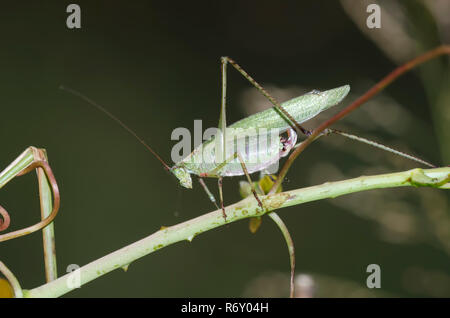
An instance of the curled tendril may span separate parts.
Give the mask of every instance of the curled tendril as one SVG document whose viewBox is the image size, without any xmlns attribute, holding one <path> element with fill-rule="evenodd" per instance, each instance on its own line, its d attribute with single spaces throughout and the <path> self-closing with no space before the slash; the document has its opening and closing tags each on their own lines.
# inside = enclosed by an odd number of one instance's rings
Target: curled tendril
<svg viewBox="0 0 450 318">
<path fill-rule="evenodd" d="M 30 234 L 43 228 L 53 221 L 57 214 L 59 210 L 60 204 L 60 198 L 59 189 L 56 180 L 50 167 L 48 163 L 44 160 L 37 160 L 17 175 L 20 176 L 25 174 L 37 168 L 42 168 L 44 171 L 48 181 L 51 186 L 53 194 L 53 208 L 49 216 L 37 223 L 31 226 L 15 231 L 1 235 L 0 236 L 0 242 Z M 0 213 L 3 219 L 0 223 L 0 230 L 4 230 L 9 226 L 10 218 L 8 213 L 5 209 L 0 206 Z"/>
<path fill-rule="evenodd" d="M 4 231 L 5 230 L 9 227 L 10 223 L 10 217 L 7 211 L 0 205 L 0 217 L 1 215 L 0 222 L 0 231 Z"/>
</svg>

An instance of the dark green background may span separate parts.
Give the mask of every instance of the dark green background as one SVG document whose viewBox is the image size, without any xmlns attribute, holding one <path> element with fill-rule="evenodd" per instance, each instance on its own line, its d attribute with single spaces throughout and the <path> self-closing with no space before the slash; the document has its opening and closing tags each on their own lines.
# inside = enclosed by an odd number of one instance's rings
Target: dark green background
<svg viewBox="0 0 450 318">
<path fill-rule="evenodd" d="M 280 2 L 276 1 L 171 2 L 157 1 L 77 1 L 82 11 L 82 29 L 70 30 L 65 26 L 67 1 L 20 2 L 3 6 L 0 12 L 0 168 L 5 167 L 29 145 L 46 148 L 61 190 L 62 206 L 55 223 L 59 271 L 62 275 L 69 264 L 85 264 L 157 231 L 161 226 L 179 223 L 212 210 L 212 205 L 195 180 L 193 190 L 182 189 L 141 145 L 113 122 L 84 102 L 58 89 L 60 83 L 79 90 L 107 108 L 134 129 L 168 161 L 173 143 L 169 138 L 175 127 L 193 128 L 193 119 L 203 119 L 203 128 L 215 126 L 218 120 L 220 96 L 219 57 L 225 55 L 231 56 L 262 84 L 324 89 L 350 84 L 353 93 L 360 94 L 396 66 L 375 44 L 364 36 L 342 9 L 339 2 L 311 1 Z M 426 217 L 434 208 L 420 206 L 417 193 L 439 191 L 431 189 L 380 189 L 378 200 L 399 200 L 413 206 L 419 230 L 405 241 L 397 242 L 381 239 L 379 223 L 359 216 L 326 200 L 306 204 L 278 211 L 292 232 L 297 250 L 297 271 L 351 282 L 365 288 L 366 266 L 372 263 L 380 264 L 382 271 L 382 293 L 404 296 L 450 296 L 449 290 L 436 294 L 432 283 L 429 290 L 408 288 L 404 273 L 414 267 L 439 274 L 450 280 L 450 256 L 435 238 L 433 225 Z M 266 217 L 261 229 L 252 236 L 246 220 L 208 232 L 194 239 L 192 243 L 181 242 L 140 259 L 131 265 L 127 273 L 117 270 L 67 295 L 71 297 L 149 297 L 242 296 L 251 281 L 262 275 L 279 272 L 287 275 L 289 268 L 287 249 L 278 228 Z M 407 149 L 440 165 L 449 162 L 442 157 L 443 143 L 432 119 L 442 117 L 433 108 L 417 71 L 403 76 L 385 92 L 421 123 L 413 124 L 400 136 L 393 136 L 379 127 L 367 126 L 363 121 L 345 119 L 335 126 L 394 145 L 408 145 Z M 356 177 L 372 168 L 372 173 L 385 173 L 409 169 L 419 165 L 400 159 L 393 166 L 384 154 L 378 162 L 365 162 L 356 153 L 379 153 L 370 148 L 345 141 L 338 147 L 329 147 L 326 141 L 319 141 L 309 148 L 290 171 L 284 187 L 290 189 L 311 185 L 310 174 L 316 162 L 335 164 L 347 178 Z M 36 234 L 0 244 L 0 259 L 10 267 L 25 288 L 32 288 L 44 283 L 41 234 Z M 0 202 L 12 215 L 12 230 L 39 220 L 37 182 L 33 173 L 13 180 L 0 191 Z M 229 77 L 228 121 L 232 122 L 245 116 L 239 97 L 251 85 L 232 70 Z M 239 201 L 238 178 L 225 179 L 225 203 Z M 365 192 L 345 198 L 367 203 Z M 448 205 L 448 194 L 441 191 L 438 197 L 442 200 Z M 448 207 L 437 211 L 448 219 Z M 358 95 L 351 95 L 340 107 L 345 106 Z M 424 49 L 440 44 L 432 41 Z M 334 180 L 324 175 L 321 182 Z M 345 291 L 334 296 L 350 296 Z M 375 205 L 371 214 L 380 213 Z M 215 180 L 210 185 L 216 191 Z"/>
</svg>

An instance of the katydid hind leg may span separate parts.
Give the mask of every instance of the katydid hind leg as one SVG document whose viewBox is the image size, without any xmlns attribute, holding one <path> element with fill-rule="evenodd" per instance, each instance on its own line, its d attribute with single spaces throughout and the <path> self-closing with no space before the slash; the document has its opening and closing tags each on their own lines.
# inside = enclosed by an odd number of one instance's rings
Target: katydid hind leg
<svg viewBox="0 0 450 318">
<path fill-rule="evenodd" d="M 222 73 L 226 69 L 226 65 L 229 63 L 243 76 L 260 92 L 272 103 L 273 107 L 277 110 L 280 115 L 290 122 L 292 126 L 298 133 L 302 133 L 308 136 L 309 135 L 309 131 L 302 127 L 281 105 L 277 100 L 273 97 L 259 84 L 238 64 L 232 59 L 228 57 L 222 57 L 221 59 L 222 69 Z M 226 83 L 221 86 L 226 88 Z"/>
<path fill-rule="evenodd" d="M 218 126 L 221 139 L 222 149 L 222 154 L 221 158 L 225 158 L 226 154 L 226 130 L 227 126 L 226 119 L 226 95 L 227 85 L 226 60 L 222 59 L 221 60 L 221 65 L 222 83 L 221 106 L 219 121 Z"/>
<path fill-rule="evenodd" d="M 247 169 L 244 161 L 241 155 L 237 152 L 236 151 L 235 155 L 239 160 L 243 171 L 247 178 L 247 180 L 251 186 L 251 189 L 254 196 L 257 201 L 259 206 L 263 209 L 264 208 L 262 203 L 256 191 L 256 189 L 254 184 L 252 181 Z"/>
</svg>

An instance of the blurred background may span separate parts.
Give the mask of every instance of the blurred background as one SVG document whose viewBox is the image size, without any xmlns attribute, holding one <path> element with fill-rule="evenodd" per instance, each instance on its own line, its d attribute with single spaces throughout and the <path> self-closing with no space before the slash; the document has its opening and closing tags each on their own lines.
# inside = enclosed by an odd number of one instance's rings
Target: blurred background
<svg viewBox="0 0 450 318">
<path fill-rule="evenodd" d="M 169 140 L 174 127 L 193 128 L 194 119 L 202 119 L 204 128 L 217 126 L 221 91 L 219 57 L 227 54 L 235 60 L 281 102 L 314 89 L 324 90 L 350 83 L 352 90 L 343 103 L 304 125 L 311 129 L 343 108 L 398 65 L 442 43 L 450 43 L 449 1 L 345 1 L 326 2 L 312 1 L 201 1 L 191 2 L 137 1 L 77 1 L 81 8 L 81 29 L 66 28 L 68 1 L 17 2 L 2 6 L 0 13 L 0 65 L 0 171 L 30 145 L 45 148 L 60 187 L 62 206 L 55 223 L 57 260 L 61 276 L 70 263 L 82 266 L 156 231 L 161 227 L 176 224 L 213 210 L 213 206 L 196 181 L 193 190 L 182 189 L 153 156 L 118 125 L 80 99 L 58 89 L 61 83 L 80 91 L 107 108 L 136 131 L 168 162 L 174 141 Z M 302 294 L 317 297 L 450 297 L 450 213 L 448 192 L 425 188 L 397 188 L 369 191 L 288 208 L 278 211 L 292 233 L 297 253 L 297 285 Z M 289 256 L 281 233 L 272 221 L 265 217 L 257 234 L 249 233 L 248 219 L 202 234 L 189 243 L 183 242 L 165 248 L 131 264 L 127 272 L 116 270 L 70 293 L 64 297 L 284 297 L 288 295 Z M 449 59 L 440 57 L 403 76 L 381 94 L 334 126 L 417 155 L 440 166 L 450 162 Z M 394 172 L 419 167 L 414 162 L 332 135 L 313 144 L 296 160 L 283 187 L 287 190 L 364 175 Z M 27 290 L 45 283 L 41 233 L 34 234 L 0 244 L 0 256 Z M 0 203 L 11 213 L 11 231 L 40 220 L 38 190 L 35 173 L 14 179 L 0 191 Z M 234 70 L 229 71 L 227 117 L 229 123 L 269 106 L 254 88 Z M 371 290 L 366 287 L 367 265 L 378 264 L 381 268 L 381 289 Z M 381 6 L 381 29 L 368 29 L 366 7 L 372 2 Z M 238 177 L 224 180 L 225 204 L 239 201 Z M 216 193 L 216 180 L 207 180 Z"/>
</svg>

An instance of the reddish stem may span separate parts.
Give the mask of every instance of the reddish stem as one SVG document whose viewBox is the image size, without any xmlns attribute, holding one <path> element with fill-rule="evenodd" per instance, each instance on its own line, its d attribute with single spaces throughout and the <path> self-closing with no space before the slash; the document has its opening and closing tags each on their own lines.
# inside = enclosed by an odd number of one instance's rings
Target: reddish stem
<svg viewBox="0 0 450 318">
<path fill-rule="evenodd" d="M 0 205 L 0 217 L 1 215 L 0 222 L 0 231 L 6 230 L 9 227 L 10 223 L 10 217 L 8 212 Z"/>
<path fill-rule="evenodd" d="M 340 112 L 328 120 L 322 123 L 319 127 L 314 130 L 310 136 L 296 148 L 294 152 L 291 154 L 281 170 L 279 175 L 269 194 L 275 193 L 275 189 L 277 189 L 285 177 L 291 165 L 301 152 L 317 137 L 327 128 L 353 111 L 382 90 L 401 75 L 413 68 L 427 61 L 444 54 L 450 54 L 450 45 L 443 45 L 427 52 L 400 66 L 390 73 L 371 88 L 364 94 Z"/>
<path fill-rule="evenodd" d="M 12 239 L 26 235 L 30 234 L 45 227 L 52 222 L 58 213 L 60 205 L 60 195 L 58 186 L 56 180 L 50 167 L 48 163 L 44 160 L 39 160 L 35 159 L 33 163 L 16 175 L 19 176 L 23 175 L 39 167 L 43 169 L 51 187 L 53 192 L 53 209 L 50 214 L 46 218 L 35 224 L 31 226 L 18 230 L 1 235 L 0 236 L 0 242 L 6 241 Z M 1 215 L 3 216 L 4 220 L 3 222 L 9 221 L 9 216 L 7 212 L 3 208 L 3 212 L 0 208 Z M 4 212 L 6 212 L 6 219 L 4 213 Z"/>
</svg>

